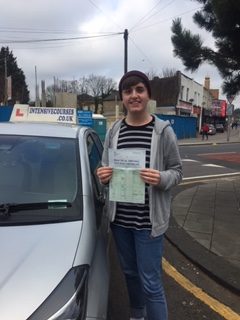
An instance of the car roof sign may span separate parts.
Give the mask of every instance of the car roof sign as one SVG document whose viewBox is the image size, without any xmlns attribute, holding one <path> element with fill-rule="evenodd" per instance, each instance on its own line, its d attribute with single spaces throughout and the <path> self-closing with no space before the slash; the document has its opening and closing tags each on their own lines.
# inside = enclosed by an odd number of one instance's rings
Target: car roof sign
<svg viewBox="0 0 240 320">
<path fill-rule="evenodd" d="M 61 107 L 57 108 L 53 107 L 32 107 L 26 104 L 15 104 L 10 118 L 10 122 L 42 122 L 59 123 L 78 124 L 78 120 L 75 108 Z"/>
</svg>

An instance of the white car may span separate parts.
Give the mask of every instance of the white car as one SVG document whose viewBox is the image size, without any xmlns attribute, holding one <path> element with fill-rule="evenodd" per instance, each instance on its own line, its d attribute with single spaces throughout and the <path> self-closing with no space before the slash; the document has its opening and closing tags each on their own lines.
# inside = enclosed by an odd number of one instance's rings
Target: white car
<svg viewBox="0 0 240 320">
<path fill-rule="evenodd" d="M 100 165 L 102 150 L 102 144 L 97 134 L 90 128 L 76 125 L 33 123 L 0 123 L 0 254 L 1 258 L 0 275 L 0 320 L 73 320 L 92 319 L 105 320 L 107 316 L 109 281 L 108 252 L 108 227 L 103 208 L 104 204 L 103 190 L 96 176 L 96 169 Z"/>
</svg>

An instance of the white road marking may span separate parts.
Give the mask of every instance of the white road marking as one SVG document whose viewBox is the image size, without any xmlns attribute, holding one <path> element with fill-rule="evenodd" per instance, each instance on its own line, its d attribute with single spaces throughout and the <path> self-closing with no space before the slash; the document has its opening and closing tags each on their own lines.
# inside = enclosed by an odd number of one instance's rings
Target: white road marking
<svg viewBox="0 0 240 320">
<path fill-rule="evenodd" d="M 206 167 L 213 167 L 226 168 L 226 167 L 218 165 L 212 164 L 204 164 L 201 166 Z"/>
<path fill-rule="evenodd" d="M 199 163 L 200 161 L 195 160 L 191 159 L 181 159 L 182 161 L 187 162 L 195 162 Z"/>
<path fill-rule="evenodd" d="M 221 152 L 217 153 L 213 152 L 215 153 L 202 153 L 197 155 L 200 156 L 207 156 L 212 155 L 210 156 L 215 155 L 232 154 L 236 154 L 238 152 Z"/>
<path fill-rule="evenodd" d="M 201 179 L 217 178 L 233 176 L 239 176 L 240 174 L 240 172 L 234 172 L 232 173 L 217 174 L 211 175 L 207 175 L 199 176 L 189 177 L 183 178 L 183 181 L 187 182 L 188 181 L 200 180 Z"/>
</svg>

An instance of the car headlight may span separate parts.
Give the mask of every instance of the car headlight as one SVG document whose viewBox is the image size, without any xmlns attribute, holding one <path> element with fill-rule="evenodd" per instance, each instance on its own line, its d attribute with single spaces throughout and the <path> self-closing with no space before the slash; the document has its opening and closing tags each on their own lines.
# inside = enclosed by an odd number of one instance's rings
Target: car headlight
<svg viewBox="0 0 240 320">
<path fill-rule="evenodd" d="M 59 284 L 47 298 L 31 316 L 26 320 L 80 320 L 85 319 L 86 315 L 87 294 L 88 280 L 88 274 L 89 268 L 86 264 L 81 266 L 75 267 L 70 270 Z"/>
</svg>

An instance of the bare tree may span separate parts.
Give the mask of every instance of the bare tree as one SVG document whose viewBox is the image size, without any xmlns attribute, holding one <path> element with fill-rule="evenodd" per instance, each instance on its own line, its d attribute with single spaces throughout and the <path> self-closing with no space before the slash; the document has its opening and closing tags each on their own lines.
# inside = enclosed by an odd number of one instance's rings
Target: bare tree
<svg viewBox="0 0 240 320">
<path fill-rule="evenodd" d="M 80 78 L 78 82 L 78 94 L 88 94 L 88 87 L 87 78 L 84 76 Z"/>
<path fill-rule="evenodd" d="M 156 70 L 152 69 L 147 72 L 146 73 L 147 77 L 148 75 L 149 80 L 153 80 L 154 77 L 159 77 L 159 75 Z"/>
<path fill-rule="evenodd" d="M 55 88 L 54 83 L 53 85 L 47 86 L 46 91 L 46 104 L 48 107 L 52 107 L 54 104 L 55 92 Z"/>
<path fill-rule="evenodd" d="M 147 77 L 148 75 L 149 80 L 153 80 L 155 78 L 153 77 L 165 78 L 172 77 L 176 75 L 177 70 L 176 70 L 173 68 L 163 68 L 161 73 L 158 73 L 156 70 L 152 69 L 147 72 L 146 73 Z"/>
<path fill-rule="evenodd" d="M 162 68 L 162 73 L 161 77 L 166 78 L 172 77 L 176 75 L 177 70 L 173 68 L 164 68 L 163 70 Z"/>
<path fill-rule="evenodd" d="M 111 78 L 105 78 L 103 82 L 104 82 L 104 90 L 103 94 L 105 95 L 104 97 L 108 96 L 112 91 L 113 90 L 116 88 L 116 82 Z"/>
<path fill-rule="evenodd" d="M 69 81 L 57 79 L 54 85 L 48 86 L 46 90 L 47 100 L 50 101 L 54 101 L 54 92 L 64 92 L 80 94 L 87 94 L 92 96 L 94 100 L 95 108 L 95 113 L 97 113 L 99 104 L 103 104 L 104 98 L 108 96 L 116 87 L 116 82 L 111 78 L 106 78 L 105 76 L 101 76 L 90 74 L 89 76 L 85 76 L 81 77 L 78 81 L 76 80 Z"/>
<path fill-rule="evenodd" d="M 69 81 L 68 84 L 68 92 L 77 94 L 78 93 L 79 85 L 78 81 L 76 80 L 71 80 L 73 81 Z"/>
<path fill-rule="evenodd" d="M 95 113 L 99 112 L 98 111 L 98 107 L 100 103 L 103 104 L 103 99 L 110 94 L 112 90 L 116 88 L 116 84 L 114 80 L 110 78 L 106 78 L 105 76 L 99 76 L 92 74 L 90 74 L 87 78 L 85 77 L 79 79 L 81 91 L 83 93 L 87 93 L 93 96 L 94 100 L 95 108 Z"/>
</svg>

